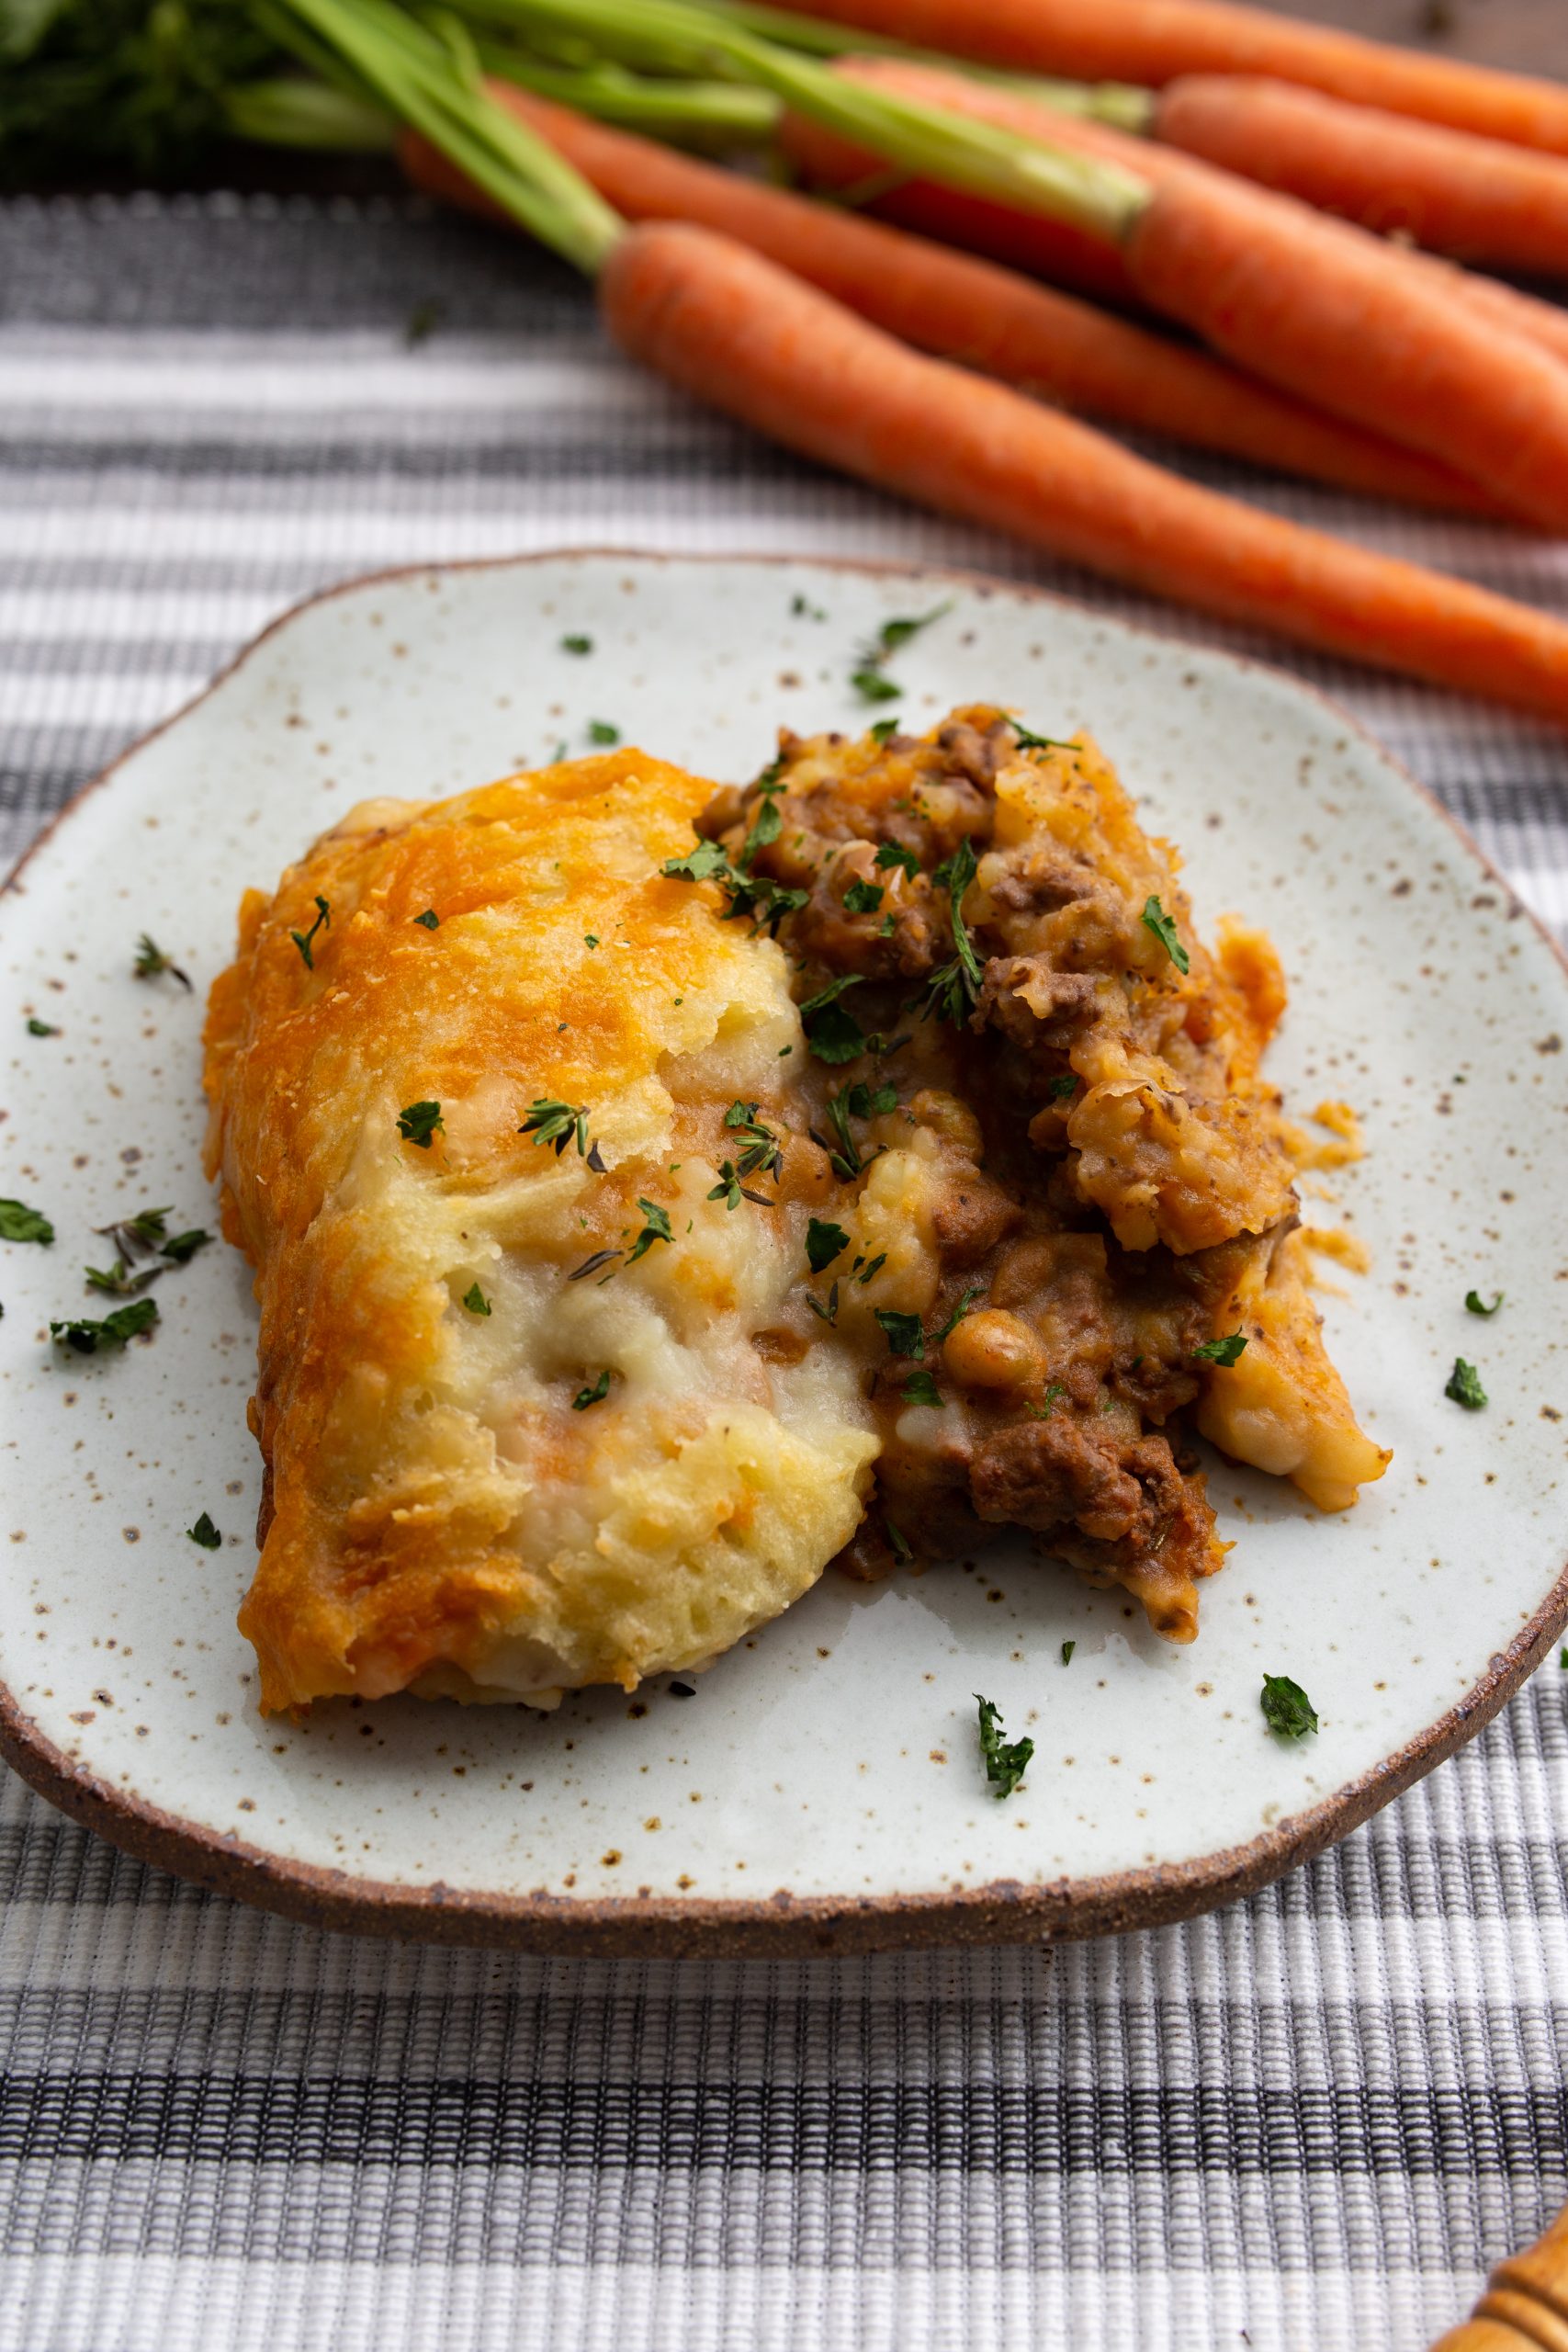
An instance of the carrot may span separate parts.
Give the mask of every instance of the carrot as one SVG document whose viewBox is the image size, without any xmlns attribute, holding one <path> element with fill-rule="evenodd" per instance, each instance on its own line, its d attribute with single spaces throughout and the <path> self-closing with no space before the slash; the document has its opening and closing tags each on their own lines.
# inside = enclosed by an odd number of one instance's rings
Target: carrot
<svg viewBox="0 0 1568 2352">
<path fill-rule="evenodd" d="M 1525 270 L 1568 273 L 1568 163 L 1472 134 L 1404 119 L 1284 83 L 1237 75 L 1188 75 L 1167 85 L 1156 102 L 1151 129 L 1160 141 L 1379 232 L 1404 232 L 1417 243 L 1467 260 Z"/>
<path fill-rule="evenodd" d="M 684 223 L 650 223 L 630 230 L 613 246 L 599 279 L 602 314 L 625 350 L 671 380 L 800 452 L 871 483 L 1078 562 L 1126 584 L 1340 655 L 1490 696 L 1568 722 L 1568 626 L 1480 589 L 1277 519 L 1168 475 L 1084 425 L 948 364 L 911 351 L 735 242 Z"/>
<path fill-rule="evenodd" d="M 807 13 L 913 44 L 1026 72 L 1161 85 L 1188 74 L 1257 74 L 1311 86 L 1349 101 L 1528 147 L 1568 155 L 1568 89 L 1551 82 L 1418 54 L 1329 28 L 1217 0 L 795 0 Z"/>
<path fill-rule="evenodd" d="M 723 230 L 901 339 L 1010 381 L 1068 408 L 1284 471 L 1422 505 L 1494 511 L 1477 490 L 1431 461 L 1308 409 L 1224 365 L 1002 269 L 682 156 L 503 84 L 493 84 L 494 99 L 548 140 L 625 218 L 680 220 Z M 406 170 L 422 187 L 455 199 L 484 201 L 434 147 L 410 138 L 401 150 Z"/>
<path fill-rule="evenodd" d="M 1007 88 L 895 59 L 843 59 L 838 70 L 869 85 L 1139 173 L 1150 192 L 1122 236 L 1121 248 L 1136 292 L 1154 309 L 1180 320 L 1235 362 L 1307 401 L 1418 448 L 1480 481 L 1517 514 L 1545 527 L 1568 530 L 1568 371 L 1523 334 L 1451 296 L 1450 269 L 1389 247 L 1366 232 L 1162 146 L 1144 144 L 1106 126 L 1058 114 Z"/>
<path fill-rule="evenodd" d="M 810 186 L 829 191 L 881 219 L 932 240 L 950 243 L 1058 284 L 1076 285 L 1082 281 L 1059 266 L 1056 222 L 931 180 L 894 175 L 869 152 L 797 115 L 786 113 L 781 124 L 781 143 L 795 167 Z M 1444 262 L 1438 254 L 1405 254 L 1407 264 L 1438 273 L 1446 297 L 1568 361 L 1568 311 L 1507 285 Z M 1124 310 L 1142 309 L 1120 253 L 1106 245 L 1097 296 Z M 1073 119 L 1052 125 L 1055 137 L 1088 145 L 1096 127 Z M 1147 155 L 1145 167 L 1158 169 L 1157 153 L 1174 164 L 1181 158 L 1164 150 Z"/>
</svg>

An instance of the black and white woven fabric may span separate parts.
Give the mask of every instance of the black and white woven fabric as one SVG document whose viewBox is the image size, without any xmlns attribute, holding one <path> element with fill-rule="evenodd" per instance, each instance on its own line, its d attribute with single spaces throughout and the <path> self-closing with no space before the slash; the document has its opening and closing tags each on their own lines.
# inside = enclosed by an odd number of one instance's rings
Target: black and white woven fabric
<svg viewBox="0 0 1568 2352">
<path fill-rule="evenodd" d="M 1568 1680 L 1550 1667 L 1475 1744 L 1336 1851 L 1256 1898 L 1183 1928 L 1062 1950 L 784 1964 L 592 1964 L 425 1951 L 324 1936 L 250 1913 L 132 1865 L 8 1782 L 0 1799 L 0 2352 L 1416 2352 L 1466 2307 L 1489 2264 L 1538 2232 L 1568 2194 Z M 605 347 L 576 283 L 503 237 L 400 207 L 211 198 L 0 206 L 0 862 L 118 748 L 185 700 L 263 622 L 314 587 L 379 565 L 578 543 L 921 556 L 1028 575 L 1146 621 L 1240 644 L 813 471 L 639 377 Z M 1554 731 L 1302 659 L 1445 797 L 1539 912 L 1568 925 L 1568 748 Z M 1519 535 L 1381 512 L 1292 486 L 1250 483 L 1259 501 L 1568 611 L 1568 553 Z"/>
</svg>

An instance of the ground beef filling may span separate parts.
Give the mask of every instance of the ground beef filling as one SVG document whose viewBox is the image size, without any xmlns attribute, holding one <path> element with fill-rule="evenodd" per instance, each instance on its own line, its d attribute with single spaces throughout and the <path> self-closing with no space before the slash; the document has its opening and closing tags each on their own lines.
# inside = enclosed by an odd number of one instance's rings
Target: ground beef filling
<svg viewBox="0 0 1568 2352">
<path fill-rule="evenodd" d="M 1294 1216 L 1288 1166 L 1240 1096 L 1235 990 L 1194 941 L 1187 976 L 1139 917 L 1145 888 L 1186 914 L 1170 860 L 1139 831 L 1118 786 L 1075 753 L 1049 752 L 1058 830 L 1021 831 L 1006 796 L 1026 754 L 1006 716 L 986 707 L 956 713 L 929 738 L 781 738 L 778 765 L 753 788 L 720 794 L 702 824 L 741 868 L 802 897 L 776 924 L 812 1035 L 812 1003 L 836 981 L 854 981 L 829 1002 L 853 1014 L 813 1074 L 822 1108 L 812 1135 L 833 1166 L 834 1194 L 852 1204 L 871 1180 L 876 1158 L 922 1130 L 935 1290 L 912 1357 L 867 1319 L 865 1384 L 882 1428 L 877 1500 L 843 1562 L 860 1576 L 967 1549 L 1003 1526 L 1028 1527 L 1093 1583 L 1125 1588 L 1167 1638 L 1186 1642 L 1197 1633 L 1198 1581 L 1221 1565 L 1224 1550 L 1182 1423 L 1201 1387 L 1194 1353 L 1236 1286 L 1237 1251 L 1269 1250 Z M 956 859 L 975 969 L 964 972 L 949 886 Z M 1150 1077 L 1180 1069 L 1180 1100 Z"/>
</svg>

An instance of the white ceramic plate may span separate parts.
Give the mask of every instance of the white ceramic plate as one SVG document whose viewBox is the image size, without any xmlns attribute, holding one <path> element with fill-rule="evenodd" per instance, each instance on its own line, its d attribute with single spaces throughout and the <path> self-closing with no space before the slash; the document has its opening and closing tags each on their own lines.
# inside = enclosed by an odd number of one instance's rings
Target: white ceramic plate
<svg viewBox="0 0 1568 2352">
<path fill-rule="evenodd" d="M 1256 1884 L 1347 1830 L 1476 1728 L 1548 1649 L 1565 1616 L 1562 1164 L 1568 978 L 1550 944 L 1440 812 L 1338 710 L 1277 673 L 1139 632 L 1019 587 L 886 567 L 575 553 L 371 579 L 302 606 L 260 639 L 204 698 L 121 761 L 36 848 L 2 910 L 6 1058 L 0 1190 L 47 1209 L 55 1246 L 0 1246 L 0 1532 L 9 1539 L 0 1608 L 0 1746 L 43 1792 L 130 1849 L 283 1911 L 385 1932 L 587 1950 L 799 1949 L 1094 1931 L 1190 1912 Z M 976 1562 L 866 1589 L 835 1577 L 679 1698 L 664 1687 L 570 1698 L 556 1716 L 406 1702 L 320 1706 L 304 1724 L 262 1720 L 234 1611 L 252 1572 L 259 1464 L 245 1426 L 255 1330 L 246 1270 L 220 1244 L 161 1283 L 158 1334 L 117 1357 L 78 1358 L 50 1346 L 48 1319 L 98 1310 L 78 1271 L 105 1254 L 91 1230 L 151 1203 L 215 1224 L 198 1164 L 200 993 L 231 953 L 235 903 L 362 796 L 451 793 L 586 741 L 591 719 L 718 778 L 748 776 L 771 754 L 773 728 L 863 724 L 848 680 L 853 650 L 885 617 L 952 604 L 896 661 L 909 720 L 994 697 L 1055 734 L 1088 723 L 1160 828 L 1182 843 L 1200 922 L 1234 908 L 1266 919 L 1285 957 L 1293 1001 L 1273 1064 L 1297 1108 L 1342 1096 L 1364 1114 L 1370 1153 L 1307 1210 L 1366 1240 L 1373 1267 L 1325 1299 L 1331 1348 L 1393 1467 L 1353 1513 L 1325 1519 L 1274 1482 L 1217 1464 L 1214 1486 L 1233 1559 L 1204 1592 L 1198 1644 L 1168 1647 L 1127 1604 L 1004 1542 Z M 975 1691 L 1038 1746 L 1025 1788 L 995 1803 L 976 1760 Z M 1289 1747 L 1267 1732 L 1258 1703 L 1265 1669 L 1303 1683 L 1323 1716 L 1318 1736 Z M 197 994 L 130 977 L 142 930 L 190 971 Z M 1443 1396 L 1456 1353 L 1478 1363 L 1492 1402 L 1472 1414 Z M 1507 1295 L 1494 1321 L 1465 1313 L 1470 1286 Z M 225 1532 L 215 1554 L 184 1533 L 204 1509 Z"/>
</svg>

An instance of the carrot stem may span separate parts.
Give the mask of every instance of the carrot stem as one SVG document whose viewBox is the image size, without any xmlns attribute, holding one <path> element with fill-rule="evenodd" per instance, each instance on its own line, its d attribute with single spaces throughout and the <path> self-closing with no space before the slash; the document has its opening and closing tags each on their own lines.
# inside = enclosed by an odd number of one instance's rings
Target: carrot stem
<svg viewBox="0 0 1568 2352">
<path fill-rule="evenodd" d="M 967 190 L 1054 217 L 1116 243 L 1124 239 L 1151 198 L 1150 184 L 1114 164 L 1015 132 L 834 74 L 814 59 L 769 43 L 687 0 L 466 0 L 465 13 L 526 30 L 538 27 L 578 34 L 625 62 L 682 72 L 727 69 L 770 90 L 801 114 L 871 148 L 888 162 Z"/>
</svg>

